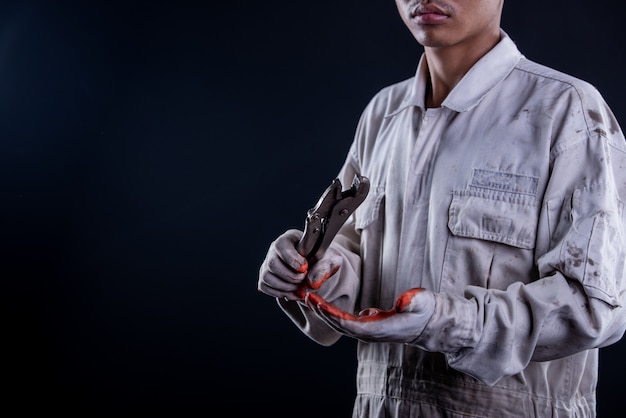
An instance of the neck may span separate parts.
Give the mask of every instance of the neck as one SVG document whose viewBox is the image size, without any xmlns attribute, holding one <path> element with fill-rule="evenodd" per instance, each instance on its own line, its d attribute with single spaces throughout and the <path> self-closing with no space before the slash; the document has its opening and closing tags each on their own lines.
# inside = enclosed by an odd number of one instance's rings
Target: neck
<svg viewBox="0 0 626 418">
<path fill-rule="evenodd" d="M 426 106 L 430 108 L 435 107 L 440 107 L 447 96 L 451 91 L 478 60 L 496 45 L 500 39 L 500 33 L 499 35 L 486 38 L 481 42 L 477 42 L 470 44 L 465 43 L 452 46 L 440 47 L 425 47 L 425 55 L 428 66 L 429 78 L 429 83 L 426 94 Z"/>
</svg>

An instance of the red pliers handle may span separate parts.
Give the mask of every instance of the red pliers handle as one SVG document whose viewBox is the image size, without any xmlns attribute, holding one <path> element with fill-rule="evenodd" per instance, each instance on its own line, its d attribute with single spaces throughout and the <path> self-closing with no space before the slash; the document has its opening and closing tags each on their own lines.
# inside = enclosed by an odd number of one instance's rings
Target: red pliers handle
<svg viewBox="0 0 626 418">
<path fill-rule="evenodd" d="M 320 259 L 341 227 L 349 217 L 365 199 L 369 191 L 369 178 L 356 174 L 350 188 L 342 191 L 342 185 L 339 179 L 335 179 L 322 195 L 315 206 L 308 210 L 303 235 L 297 245 L 297 249 L 300 254 L 307 258 L 308 262 L 312 263 Z"/>
</svg>

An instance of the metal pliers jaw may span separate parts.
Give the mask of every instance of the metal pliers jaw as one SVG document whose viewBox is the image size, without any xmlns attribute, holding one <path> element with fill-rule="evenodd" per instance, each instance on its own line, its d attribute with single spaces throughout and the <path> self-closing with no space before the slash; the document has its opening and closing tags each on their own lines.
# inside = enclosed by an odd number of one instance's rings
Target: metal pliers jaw
<svg viewBox="0 0 626 418">
<path fill-rule="evenodd" d="M 369 178 L 356 174 L 350 188 L 342 191 L 342 185 L 339 179 L 335 179 L 322 195 L 315 206 L 308 210 L 303 235 L 297 245 L 297 251 L 306 258 L 310 264 L 321 258 L 339 230 L 350 216 L 365 199 L 369 191 Z"/>
</svg>

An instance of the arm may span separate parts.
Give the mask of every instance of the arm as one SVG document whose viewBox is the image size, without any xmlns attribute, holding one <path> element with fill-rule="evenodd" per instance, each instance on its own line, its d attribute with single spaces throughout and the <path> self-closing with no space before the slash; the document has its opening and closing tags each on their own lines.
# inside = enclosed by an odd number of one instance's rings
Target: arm
<svg viewBox="0 0 626 418">
<path fill-rule="evenodd" d="M 557 142 L 553 152 L 551 178 L 544 195 L 540 222 L 529 228 L 537 228 L 536 263 L 539 279 L 531 283 L 521 279 L 503 290 L 469 286 L 463 296 L 427 291 L 403 293 L 393 311 L 366 310 L 360 315 L 339 312 L 320 298 L 308 298 L 313 308 L 336 330 L 364 341 L 391 341 L 417 345 L 427 350 L 445 353 L 451 367 L 471 375 L 488 384 L 493 384 L 503 377 L 518 373 L 532 361 L 543 361 L 563 357 L 585 350 L 605 346 L 620 339 L 626 328 L 626 283 L 624 261 L 626 254 L 626 232 L 623 203 L 626 199 L 626 149 L 623 136 L 608 109 L 597 121 L 589 121 L 587 132 L 563 145 Z M 574 130 L 565 130 L 561 136 L 571 138 Z M 457 274 L 472 274 L 460 270 Z"/>
<path fill-rule="evenodd" d="M 623 205 L 624 200 L 626 153 L 622 134 L 615 131 L 615 136 L 608 138 L 600 134 L 566 149 L 555 158 L 552 178 L 544 202 L 540 227 L 549 229 L 550 243 L 538 243 L 537 248 L 547 248 L 538 258 L 537 265 L 541 279 L 529 284 L 514 283 L 505 292 L 474 287 L 467 288 L 464 299 L 437 294 L 438 308 L 424 333 L 415 342 L 427 349 L 446 353 L 451 366 L 492 384 L 502 377 L 519 372 L 531 361 L 543 361 L 567 356 L 588 349 L 606 346 L 620 339 L 626 327 L 626 278 L 624 263 L 626 255 L 626 232 Z"/>
</svg>

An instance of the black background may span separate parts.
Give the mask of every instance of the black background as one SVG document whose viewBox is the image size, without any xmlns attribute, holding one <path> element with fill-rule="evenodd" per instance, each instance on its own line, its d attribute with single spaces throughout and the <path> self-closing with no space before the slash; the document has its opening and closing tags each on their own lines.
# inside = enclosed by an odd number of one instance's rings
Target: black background
<svg viewBox="0 0 626 418">
<path fill-rule="evenodd" d="M 316 345 L 293 327 L 271 299 L 256 292 L 257 273 L 270 241 L 286 229 L 303 226 L 305 213 L 334 177 L 348 149 L 361 109 L 380 88 L 413 75 L 421 49 L 401 22 L 393 1 L 326 0 L 302 2 L 268 0 L 264 2 L 136 1 L 5 1 L 0 4 L 0 242 L 3 319 L 2 346 L 8 349 L 2 361 L 3 409 L 15 406 L 22 416 L 38 408 L 71 416 L 160 416 L 203 416 L 350 417 L 355 375 L 354 343 L 348 339 L 328 348 Z M 541 3 L 506 1 L 503 26 L 527 57 L 589 81 L 598 87 L 621 122 L 626 120 L 623 41 L 624 29 L 620 1 L 557 0 Z M 601 350 L 601 372 L 598 394 L 600 417 L 617 416 L 626 361 L 626 342 Z"/>
</svg>

